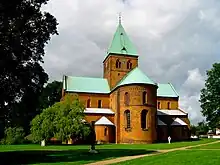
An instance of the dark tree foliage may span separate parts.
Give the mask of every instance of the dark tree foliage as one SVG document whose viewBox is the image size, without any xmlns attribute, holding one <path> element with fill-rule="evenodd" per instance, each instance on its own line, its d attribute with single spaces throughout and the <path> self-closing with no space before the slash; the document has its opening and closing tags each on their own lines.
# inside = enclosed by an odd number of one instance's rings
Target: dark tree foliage
<svg viewBox="0 0 220 165">
<path fill-rule="evenodd" d="M 43 89 L 41 94 L 39 98 L 39 110 L 42 111 L 42 110 L 47 108 L 55 104 L 55 103 L 60 101 L 62 96 L 62 82 L 57 81 L 53 81 L 53 82 L 47 84 L 47 86 Z"/>
<path fill-rule="evenodd" d="M 199 121 L 197 128 L 197 132 L 198 130 L 199 135 L 204 135 L 208 133 L 209 129 L 209 128 L 206 122 L 204 121 L 200 122 Z"/>
<path fill-rule="evenodd" d="M 10 125 L 19 125 L 24 126 L 25 130 L 29 126 L 29 122 L 35 114 L 36 108 L 38 104 L 38 98 L 44 85 L 47 81 L 48 77 L 41 65 L 43 61 L 44 51 L 45 46 L 50 39 L 52 35 L 57 34 L 57 21 L 52 15 L 46 12 L 42 12 L 41 9 L 42 5 L 46 4 L 48 0 L 1 0 L 0 3 L 0 92 L 0 111 L 1 121 L 4 126 L 6 123 Z"/>
<path fill-rule="evenodd" d="M 198 122 L 197 125 L 191 125 L 191 129 L 189 130 L 191 130 L 191 134 L 194 135 L 198 135 L 196 136 L 201 135 L 206 135 L 208 133 L 209 129 L 208 124 L 204 121 L 200 121 L 202 122 Z"/>
<path fill-rule="evenodd" d="M 198 133 L 197 128 L 195 125 L 191 125 L 190 127 L 191 135 L 198 135 L 197 131 Z"/>
<path fill-rule="evenodd" d="M 209 125 L 212 129 L 216 127 L 220 122 L 220 63 L 215 63 L 211 69 L 207 71 L 207 78 L 205 84 L 205 86 L 201 91 L 200 101 L 202 110 L 202 114 L 206 117 L 206 121 L 207 121 Z"/>
</svg>

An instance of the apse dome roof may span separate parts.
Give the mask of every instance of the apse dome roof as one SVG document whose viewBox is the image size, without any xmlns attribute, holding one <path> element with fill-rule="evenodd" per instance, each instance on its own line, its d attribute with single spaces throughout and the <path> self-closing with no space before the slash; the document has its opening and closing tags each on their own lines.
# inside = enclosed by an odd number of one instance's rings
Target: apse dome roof
<svg viewBox="0 0 220 165">
<path fill-rule="evenodd" d="M 119 82 L 115 88 L 119 87 L 120 86 L 132 84 L 145 84 L 158 85 L 155 82 L 148 77 L 137 67 L 135 68 L 131 71 Z"/>
</svg>

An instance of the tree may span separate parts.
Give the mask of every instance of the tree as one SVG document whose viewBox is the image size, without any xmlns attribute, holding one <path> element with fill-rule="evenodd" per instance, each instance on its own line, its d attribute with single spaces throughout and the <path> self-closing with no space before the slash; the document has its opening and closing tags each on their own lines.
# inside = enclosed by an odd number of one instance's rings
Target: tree
<svg viewBox="0 0 220 165">
<path fill-rule="evenodd" d="M 191 135 L 198 135 L 197 128 L 195 125 L 191 125 L 190 127 Z"/>
<path fill-rule="evenodd" d="M 39 142 L 43 140 L 49 141 L 48 140 L 53 137 L 54 137 L 54 133 L 56 130 L 56 125 L 55 127 L 54 123 L 56 116 L 57 111 L 56 106 L 57 105 L 55 105 L 51 107 L 43 110 L 43 112 L 35 117 L 31 122 L 31 129 L 32 137 L 34 142 Z"/>
<path fill-rule="evenodd" d="M 25 139 L 24 138 L 24 131 L 22 127 L 12 127 L 14 128 L 8 127 L 10 128 L 6 128 L 5 131 L 5 137 L 6 138 L 2 139 L 2 143 L 5 144 L 10 144 L 8 145 L 15 144 L 20 144 L 24 143 Z"/>
<path fill-rule="evenodd" d="M 60 101 L 62 96 L 62 82 L 57 81 L 53 81 L 53 82 L 47 84 L 47 86 L 43 88 L 42 92 L 39 98 L 39 110 L 42 110 L 47 108 Z"/>
<path fill-rule="evenodd" d="M 204 122 L 206 121 L 201 121 L 203 122 L 199 122 L 197 127 L 197 131 L 199 135 L 204 135 L 208 133 L 209 129 L 208 125 L 206 125 L 208 124 Z"/>
<path fill-rule="evenodd" d="M 84 111 L 85 107 L 83 105 L 79 100 L 78 97 L 73 98 L 73 99 L 68 95 L 66 95 L 63 100 L 44 110 L 43 111 L 42 113 L 38 115 L 32 120 L 31 125 L 31 129 L 32 135 L 35 139 L 35 141 L 48 140 L 53 137 L 55 137 L 60 140 L 64 141 L 69 140 L 73 138 L 82 138 L 88 136 L 90 132 L 91 128 L 89 125 L 84 122 L 83 122 L 85 115 L 84 116 Z"/>
<path fill-rule="evenodd" d="M 220 120 L 220 63 L 215 63 L 211 69 L 207 71 L 207 78 L 205 83 L 205 87 L 201 90 L 200 100 L 202 111 L 201 111 L 204 116 L 206 117 L 206 121 L 208 122 L 209 127 L 214 128 L 219 124 Z"/>
<path fill-rule="evenodd" d="M 45 53 L 44 48 L 47 43 L 50 39 L 52 35 L 57 34 L 57 21 L 52 15 L 47 12 L 42 12 L 41 7 L 46 4 L 48 0 L 1 0 L 0 5 L 0 82 L 0 120 L 3 125 L 7 124 L 10 125 L 22 125 L 26 131 L 28 124 L 35 114 L 36 108 L 38 104 L 38 98 L 44 85 L 47 81 L 48 77 L 41 65 Z"/>
</svg>

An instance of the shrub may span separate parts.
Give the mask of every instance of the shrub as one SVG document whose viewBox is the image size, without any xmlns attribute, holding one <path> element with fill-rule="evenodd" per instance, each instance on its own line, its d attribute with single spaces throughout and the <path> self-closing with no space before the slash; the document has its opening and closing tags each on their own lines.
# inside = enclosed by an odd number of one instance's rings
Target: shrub
<svg viewBox="0 0 220 165">
<path fill-rule="evenodd" d="M 1 142 L 1 143 L 6 144 L 20 144 L 24 143 L 24 135 L 25 137 L 24 129 L 21 127 L 9 127 L 5 129 L 5 137 Z"/>
</svg>

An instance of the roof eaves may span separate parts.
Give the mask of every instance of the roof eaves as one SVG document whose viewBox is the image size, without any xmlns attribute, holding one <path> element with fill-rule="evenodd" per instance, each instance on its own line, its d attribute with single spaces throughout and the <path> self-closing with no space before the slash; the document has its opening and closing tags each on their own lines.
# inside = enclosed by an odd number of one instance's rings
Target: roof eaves
<svg viewBox="0 0 220 165">
<path fill-rule="evenodd" d="M 79 93 L 92 94 L 103 94 L 107 95 L 110 94 L 111 91 L 107 92 L 103 92 L 91 91 L 87 91 L 73 90 L 68 90 L 67 88 L 66 92 L 71 92 L 75 93 L 73 92 Z"/>
<path fill-rule="evenodd" d="M 159 97 L 164 98 L 164 97 L 171 98 L 178 98 L 180 96 L 168 95 L 157 95 L 157 97 L 161 98 Z"/>
</svg>

